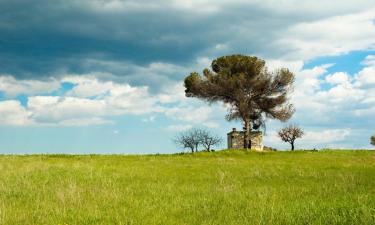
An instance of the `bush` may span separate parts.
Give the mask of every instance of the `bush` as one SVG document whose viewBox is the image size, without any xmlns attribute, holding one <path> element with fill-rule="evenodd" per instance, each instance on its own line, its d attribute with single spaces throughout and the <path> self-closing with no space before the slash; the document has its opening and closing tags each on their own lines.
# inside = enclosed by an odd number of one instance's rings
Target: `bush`
<svg viewBox="0 0 375 225">
<path fill-rule="evenodd" d="M 266 146 L 264 146 L 263 149 L 265 151 L 277 151 L 277 149 L 275 148 L 270 147 Z"/>
</svg>

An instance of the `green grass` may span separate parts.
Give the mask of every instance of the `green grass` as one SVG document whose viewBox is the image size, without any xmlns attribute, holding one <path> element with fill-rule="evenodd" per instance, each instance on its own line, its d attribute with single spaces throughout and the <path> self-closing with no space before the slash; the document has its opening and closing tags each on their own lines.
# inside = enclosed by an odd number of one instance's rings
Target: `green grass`
<svg viewBox="0 0 375 225">
<path fill-rule="evenodd" d="M 0 224 L 69 224 L 143 224 L 147 225 L 158 224 L 220 224 L 224 225 L 269 224 L 375 224 L 375 151 L 335 151 L 313 152 L 273 152 L 263 153 L 236 151 L 221 151 L 223 152 L 176 155 L 159 155 L 137 156 L 102 155 L 73 156 L 63 155 L 0 156 Z"/>
</svg>

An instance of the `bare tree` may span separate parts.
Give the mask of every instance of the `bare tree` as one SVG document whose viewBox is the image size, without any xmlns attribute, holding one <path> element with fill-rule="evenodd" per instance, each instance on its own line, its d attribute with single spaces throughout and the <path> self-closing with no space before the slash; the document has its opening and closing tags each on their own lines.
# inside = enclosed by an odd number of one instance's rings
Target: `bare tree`
<svg viewBox="0 0 375 225">
<path fill-rule="evenodd" d="M 185 149 L 186 148 L 190 149 L 193 154 L 194 151 L 194 147 L 195 149 L 194 143 L 191 137 L 189 137 L 187 133 L 183 132 L 180 132 L 182 133 L 177 134 L 173 141 L 176 145 L 181 147 Z"/>
<path fill-rule="evenodd" d="M 289 125 L 283 128 L 278 132 L 278 136 L 283 140 L 281 141 L 287 142 L 291 144 L 291 150 L 294 151 L 294 143 L 297 138 L 301 138 L 304 134 L 303 130 L 296 125 Z"/>
<path fill-rule="evenodd" d="M 375 146 L 375 135 L 374 135 L 372 137 L 371 135 L 370 141 L 371 139 L 371 144 Z"/>
<path fill-rule="evenodd" d="M 193 142 L 195 147 L 195 150 L 197 153 L 199 145 L 202 143 L 202 137 L 201 133 L 202 131 L 198 128 L 193 128 L 189 130 L 188 133 L 191 138 L 192 142 Z"/>
<path fill-rule="evenodd" d="M 187 148 L 191 150 L 192 153 L 197 152 L 200 145 L 203 146 L 206 151 L 210 151 L 212 146 L 218 145 L 222 142 L 221 138 L 211 133 L 206 129 L 202 128 L 193 128 L 187 131 L 181 132 L 172 140 L 176 143 L 175 144 L 183 148 Z"/>
<path fill-rule="evenodd" d="M 208 130 L 204 129 L 200 129 L 201 141 L 201 143 L 205 149 L 205 150 L 209 152 L 210 151 L 212 146 L 214 146 L 218 145 L 222 142 L 222 138 L 209 132 Z"/>
<path fill-rule="evenodd" d="M 280 69 L 273 72 L 268 71 L 264 60 L 255 57 L 242 55 L 232 55 L 220 57 L 212 61 L 211 69 L 203 69 L 203 76 L 195 72 L 191 73 L 184 79 L 185 91 L 187 97 L 196 97 L 211 103 L 219 101 L 226 103 L 230 106 L 229 112 L 225 119 L 232 120 L 238 119 L 243 121 L 245 129 L 244 142 L 244 148 L 251 148 L 251 141 L 250 137 L 251 129 L 257 130 L 261 126 L 265 127 L 265 118 L 269 118 L 284 121 L 288 120 L 294 112 L 293 106 L 288 101 L 288 96 L 293 86 L 294 78 L 294 74 L 287 69 Z"/>
<path fill-rule="evenodd" d="M 197 128 L 194 128 L 187 131 L 181 132 L 178 134 L 177 135 L 173 140 L 175 144 L 183 148 L 187 148 L 191 150 L 192 153 L 194 153 L 194 151 L 198 151 L 198 148 L 201 143 L 202 143 L 202 139 L 201 130 Z"/>
</svg>

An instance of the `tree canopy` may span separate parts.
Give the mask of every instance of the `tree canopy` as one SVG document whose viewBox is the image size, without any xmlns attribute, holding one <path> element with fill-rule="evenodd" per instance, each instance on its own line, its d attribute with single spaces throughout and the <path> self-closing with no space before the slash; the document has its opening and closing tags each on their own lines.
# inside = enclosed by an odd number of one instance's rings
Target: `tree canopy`
<svg viewBox="0 0 375 225">
<path fill-rule="evenodd" d="M 265 61 L 254 56 L 236 55 L 225 56 L 212 60 L 211 69 L 203 69 L 203 77 L 195 71 L 185 78 L 184 84 L 186 89 L 185 92 L 187 97 L 196 97 L 204 100 L 210 103 L 217 102 L 222 102 L 230 106 L 226 119 L 231 120 L 243 120 L 245 132 L 244 139 L 244 148 L 251 148 L 250 135 L 251 129 L 257 129 L 262 126 L 265 126 L 265 119 L 268 118 L 284 121 L 288 120 L 294 112 L 293 106 L 288 101 L 288 95 L 292 89 L 294 80 L 294 74 L 287 69 L 283 68 L 272 72 L 268 71 Z"/>
</svg>

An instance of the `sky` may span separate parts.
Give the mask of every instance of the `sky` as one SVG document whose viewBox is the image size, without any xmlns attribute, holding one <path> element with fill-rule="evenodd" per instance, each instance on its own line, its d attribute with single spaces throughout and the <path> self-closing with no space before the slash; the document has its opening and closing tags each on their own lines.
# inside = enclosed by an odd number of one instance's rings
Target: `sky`
<svg viewBox="0 0 375 225">
<path fill-rule="evenodd" d="M 302 149 L 340 148 L 371 149 L 369 138 L 375 131 L 375 2 L 371 0 L 344 0 L 340 1 L 292 0 L 274 1 L 268 0 L 114 0 L 0 0 L 0 153 L 18 154 L 23 153 L 115 153 L 133 154 L 181 152 L 181 148 L 175 146 L 172 140 L 177 133 L 195 127 L 205 128 L 225 139 L 223 144 L 215 148 L 226 148 L 226 133 L 234 127 L 242 129 L 240 121 L 229 122 L 224 119 L 228 109 L 220 103 L 210 105 L 197 99 L 185 98 L 183 80 L 191 71 L 201 72 L 210 66 L 212 60 L 223 55 L 237 54 L 254 55 L 265 60 L 269 69 L 288 68 L 296 75 L 296 82 L 289 101 L 295 105 L 296 112 L 288 123 L 268 120 L 263 144 L 280 149 L 289 149 L 288 144 L 281 142 L 277 136 L 277 130 L 289 123 L 298 124 L 305 132 L 304 137 L 296 141 L 296 147 Z"/>
</svg>

